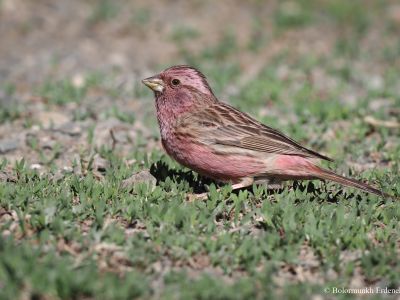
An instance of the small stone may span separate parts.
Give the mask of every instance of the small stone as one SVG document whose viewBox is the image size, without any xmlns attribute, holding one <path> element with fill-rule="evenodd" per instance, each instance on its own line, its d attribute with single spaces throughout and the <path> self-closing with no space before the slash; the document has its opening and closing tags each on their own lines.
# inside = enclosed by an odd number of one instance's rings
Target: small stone
<svg viewBox="0 0 400 300">
<path fill-rule="evenodd" d="M 42 165 L 38 164 L 33 164 L 29 166 L 31 167 L 30 168 L 33 170 L 38 170 L 42 169 Z"/>
<path fill-rule="evenodd" d="M 14 139 L 4 139 L 0 140 L 0 154 L 3 154 L 17 149 L 19 145 L 19 141 Z"/>
<path fill-rule="evenodd" d="M 57 182 L 63 179 L 64 177 L 64 173 L 60 170 L 58 171 L 53 175 L 51 179 L 55 182 Z"/>
<path fill-rule="evenodd" d="M 48 136 L 44 136 L 40 138 L 40 145 L 42 149 L 46 149 L 50 150 L 54 148 L 56 146 L 57 142 L 50 137 Z"/>
<path fill-rule="evenodd" d="M 108 120 L 101 122 L 97 124 L 94 130 L 93 141 L 96 147 L 100 148 L 100 147 L 104 146 L 108 147 L 112 147 L 113 143 L 113 140 L 109 130 L 111 130 L 115 127 L 121 124 L 118 119 L 108 119 Z"/>
<path fill-rule="evenodd" d="M 148 184 L 151 188 L 153 191 L 155 187 L 157 182 L 156 178 L 148 171 L 150 170 L 143 170 L 134 174 L 130 177 L 129 178 L 122 181 L 121 187 L 125 189 L 132 189 L 133 186 L 138 183 L 144 183 Z"/>
<path fill-rule="evenodd" d="M 73 169 L 73 168 L 69 166 L 65 166 L 60 169 L 57 170 L 53 175 L 51 179 L 55 182 L 57 182 L 61 180 L 68 174 L 72 174 L 74 170 Z"/>
<path fill-rule="evenodd" d="M 93 170 L 101 172 L 105 172 L 108 167 L 109 169 L 109 165 L 110 165 L 108 161 L 100 156 L 98 153 L 96 153 L 93 158 L 92 166 L 92 170 Z"/>
<path fill-rule="evenodd" d="M 54 127 L 58 127 L 68 122 L 69 120 L 68 116 L 62 113 L 61 113 L 54 111 L 41 111 L 43 112 L 39 112 L 36 116 L 36 119 L 40 122 L 43 127 L 43 128 L 48 129 L 54 126 Z"/>
<path fill-rule="evenodd" d="M 77 74 L 75 74 L 72 79 L 72 83 L 74 86 L 74 87 L 78 88 L 82 88 L 85 84 L 85 79 L 83 75 L 79 73 Z"/>
<path fill-rule="evenodd" d="M 64 166 L 62 170 L 63 172 L 67 174 L 68 173 L 73 173 L 73 168 L 69 166 Z"/>
<path fill-rule="evenodd" d="M 35 125 L 32 126 L 30 130 L 31 133 L 36 133 L 40 131 L 40 126 L 39 126 L 35 124 Z"/>
<path fill-rule="evenodd" d="M 60 132 L 64 134 L 67 134 L 71 136 L 78 136 L 81 134 L 82 130 L 80 126 L 73 122 L 69 122 L 62 125 L 56 129 L 55 130 Z"/>
<path fill-rule="evenodd" d="M 2 235 L 3 237 L 7 237 L 11 235 L 11 231 L 9 230 L 3 230 Z"/>
<path fill-rule="evenodd" d="M 130 139 L 129 132 L 126 127 L 124 127 L 118 126 L 120 127 L 115 127 L 111 129 L 110 134 L 111 132 L 111 136 L 115 143 L 120 143 L 122 144 L 130 142 Z"/>
<path fill-rule="evenodd" d="M 126 163 L 127 166 L 131 166 L 137 163 L 137 160 L 135 159 L 129 159 L 131 160 L 127 160 Z"/>
</svg>

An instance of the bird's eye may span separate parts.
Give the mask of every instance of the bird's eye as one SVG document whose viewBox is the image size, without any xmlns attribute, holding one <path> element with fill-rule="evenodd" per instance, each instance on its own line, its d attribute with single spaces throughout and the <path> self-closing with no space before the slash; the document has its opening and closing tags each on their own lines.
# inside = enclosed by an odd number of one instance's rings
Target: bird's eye
<svg viewBox="0 0 400 300">
<path fill-rule="evenodd" d="M 178 79 L 174 79 L 171 81 L 172 85 L 177 86 L 181 83 L 180 82 Z"/>
</svg>

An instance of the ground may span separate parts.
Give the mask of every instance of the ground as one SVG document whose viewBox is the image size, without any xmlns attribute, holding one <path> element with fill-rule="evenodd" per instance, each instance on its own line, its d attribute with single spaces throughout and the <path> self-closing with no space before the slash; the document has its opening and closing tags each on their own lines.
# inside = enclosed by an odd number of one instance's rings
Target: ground
<svg viewBox="0 0 400 300">
<path fill-rule="evenodd" d="M 218 98 L 251 114 L 259 120 L 282 131 L 307 146 L 335 159 L 335 163 L 324 165 L 342 174 L 363 180 L 395 196 L 400 196 L 400 4 L 396 1 L 316 1 L 162 1 L 92 0 L 50 1 L 1 0 L 0 8 L 0 299 L 250 299 L 278 298 L 296 299 L 301 295 L 308 299 L 353 298 L 380 298 L 382 294 L 363 295 L 342 290 L 369 287 L 395 289 L 400 288 L 400 203 L 327 182 L 294 182 L 279 190 L 267 190 L 261 185 L 233 193 L 227 184 L 218 193 L 214 183 L 179 165 L 166 156 L 161 148 L 152 93 L 139 81 L 174 64 L 191 64 L 205 73 Z M 207 201 L 186 201 L 188 194 L 203 192 L 207 186 L 210 191 Z"/>
</svg>

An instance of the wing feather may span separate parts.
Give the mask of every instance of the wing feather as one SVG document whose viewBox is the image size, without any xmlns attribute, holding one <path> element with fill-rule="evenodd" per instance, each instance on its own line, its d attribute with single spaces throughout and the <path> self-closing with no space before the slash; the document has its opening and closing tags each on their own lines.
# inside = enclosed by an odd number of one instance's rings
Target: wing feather
<svg viewBox="0 0 400 300">
<path fill-rule="evenodd" d="M 176 130 L 183 131 L 196 137 L 199 141 L 212 146 L 224 145 L 259 152 L 288 155 L 296 155 L 333 161 L 330 158 L 302 146 L 298 143 L 277 130 L 267 126 L 257 121 L 248 115 L 224 103 L 217 102 L 199 111 L 182 116 L 177 123 Z"/>
</svg>

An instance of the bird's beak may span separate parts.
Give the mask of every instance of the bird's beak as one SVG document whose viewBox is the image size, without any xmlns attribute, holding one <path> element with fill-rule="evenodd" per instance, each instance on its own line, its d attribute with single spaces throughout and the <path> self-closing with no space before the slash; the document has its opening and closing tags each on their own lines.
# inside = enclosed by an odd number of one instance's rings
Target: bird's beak
<svg viewBox="0 0 400 300">
<path fill-rule="evenodd" d="M 153 76 L 142 80 L 143 85 L 144 84 L 151 89 L 156 92 L 163 92 L 164 88 L 164 84 L 162 80 L 158 77 L 157 76 Z"/>
</svg>

